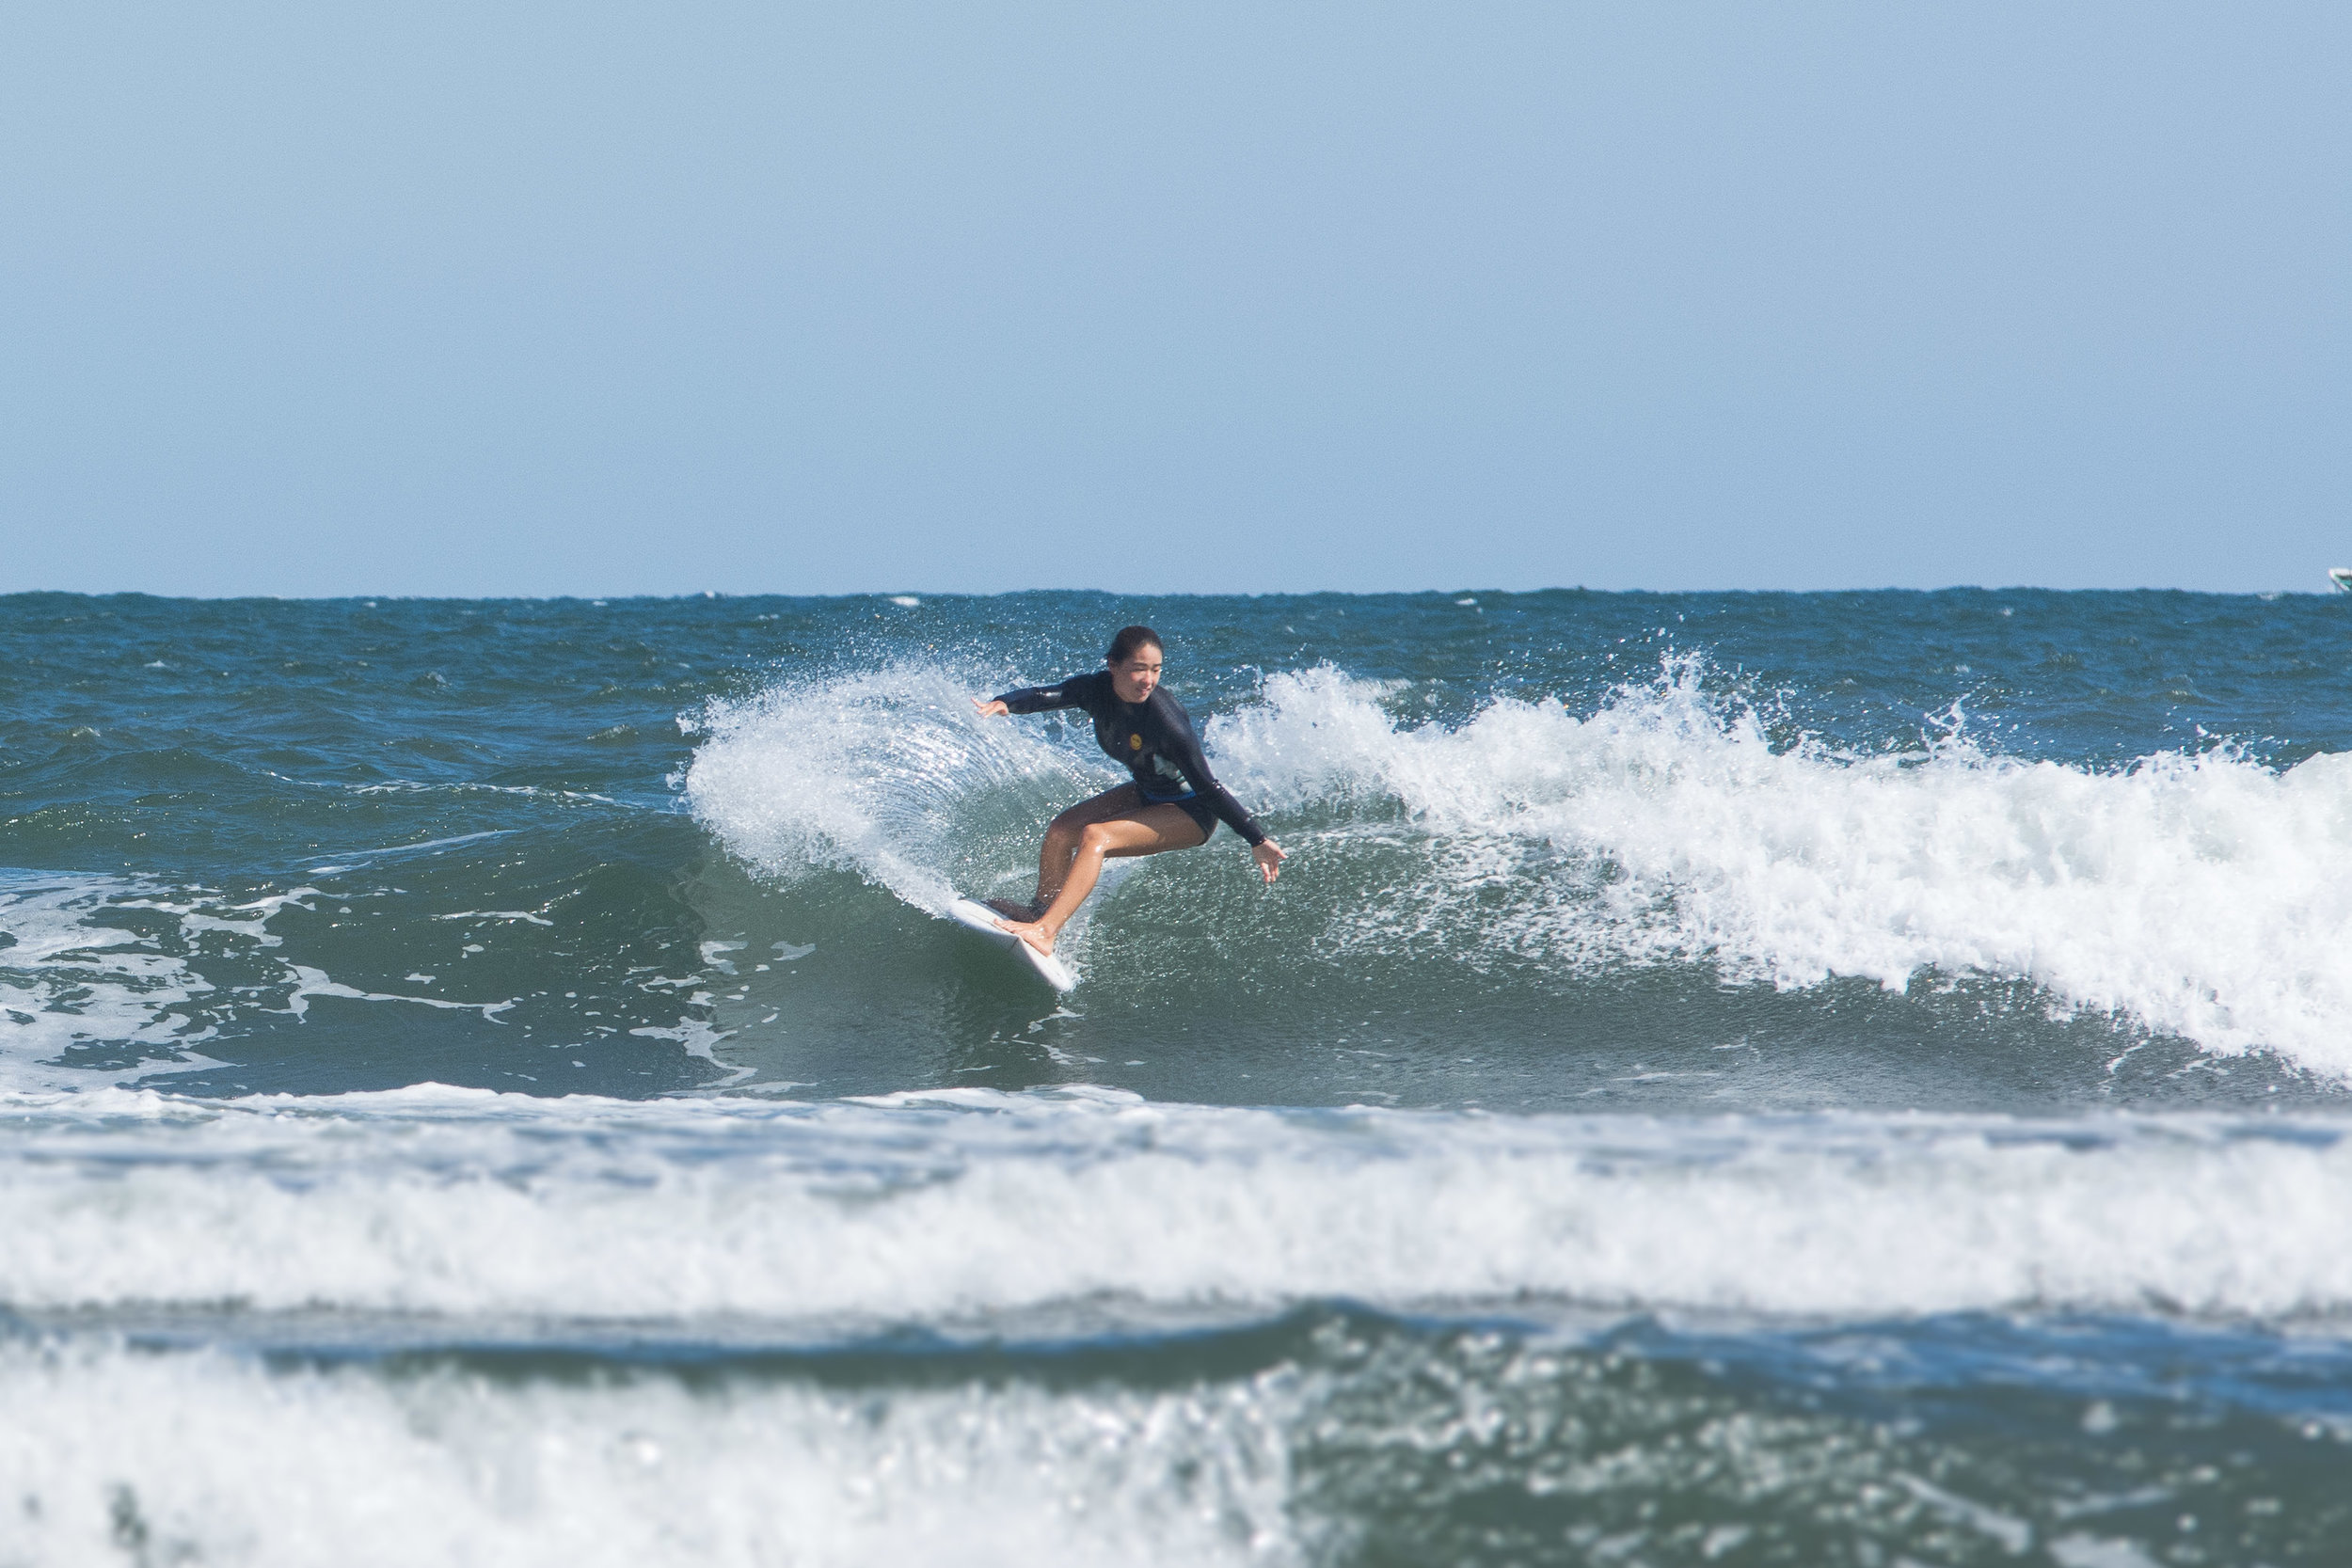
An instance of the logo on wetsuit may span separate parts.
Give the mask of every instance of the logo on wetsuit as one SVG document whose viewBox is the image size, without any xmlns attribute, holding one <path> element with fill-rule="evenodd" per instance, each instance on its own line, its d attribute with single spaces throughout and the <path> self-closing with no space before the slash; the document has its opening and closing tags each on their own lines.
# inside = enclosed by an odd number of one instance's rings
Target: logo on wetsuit
<svg viewBox="0 0 2352 1568">
<path fill-rule="evenodd" d="M 1143 744 L 1142 736 L 1138 734 L 1131 733 L 1130 741 L 1131 750 L 1140 750 Z"/>
</svg>

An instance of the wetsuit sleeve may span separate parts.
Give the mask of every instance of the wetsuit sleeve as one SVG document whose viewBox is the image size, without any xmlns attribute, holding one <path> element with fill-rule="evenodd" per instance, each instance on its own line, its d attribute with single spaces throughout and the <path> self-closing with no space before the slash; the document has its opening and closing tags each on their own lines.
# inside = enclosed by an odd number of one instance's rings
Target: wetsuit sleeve
<svg viewBox="0 0 2352 1568">
<path fill-rule="evenodd" d="M 1089 676 L 1082 675 L 1050 686 L 1017 689 L 1002 694 L 992 700 L 1005 702 L 1010 714 L 1023 715 L 1087 705 Z"/>
<path fill-rule="evenodd" d="M 1179 721 L 1169 715 L 1161 749 L 1162 754 L 1181 771 L 1189 784 L 1217 816 L 1254 847 L 1267 838 L 1266 832 L 1215 777 L 1190 723 Z"/>
</svg>

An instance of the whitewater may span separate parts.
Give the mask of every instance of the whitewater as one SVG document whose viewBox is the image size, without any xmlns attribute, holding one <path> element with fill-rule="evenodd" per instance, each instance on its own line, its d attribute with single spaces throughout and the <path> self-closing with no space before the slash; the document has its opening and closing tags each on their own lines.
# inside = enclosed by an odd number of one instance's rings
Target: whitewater
<svg viewBox="0 0 2352 1568">
<path fill-rule="evenodd" d="M 2126 1117 L 2059 1121 L 1945 1117 L 1684 1119 L 1543 1117 L 1510 1120 L 1367 1108 L 1309 1112 L 1158 1105 L 1110 1091 L 943 1091 L 827 1104 L 553 1101 L 425 1085 L 392 1094 L 195 1102 L 145 1091 L 14 1098 L 4 1108 L 13 1134 L 0 1220 L 21 1242 L 0 1264 L 0 1289 L 20 1311 L 231 1307 L 239 1310 L 677 1321 L 708 1314 L 819 1324 L 955 1322 L 1087 1301 L 1101 1310 L 1257 1312 L 1337 1296 L 1387 1307 L 1547 1299 L 1593 1306 L 1817 1314 L 2028 1308 L 2129 1309 L 2153 1300 L 2208 1315 L 2352 1314 L 2352 1259 L 2303 1242 L 2352 1229 L 2352 1149 L 2324 1118 Z"/>
</svg>

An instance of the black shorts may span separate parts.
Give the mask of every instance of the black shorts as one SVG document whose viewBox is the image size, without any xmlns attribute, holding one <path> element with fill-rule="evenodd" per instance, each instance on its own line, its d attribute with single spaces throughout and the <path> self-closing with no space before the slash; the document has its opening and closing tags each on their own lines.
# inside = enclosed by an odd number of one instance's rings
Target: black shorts
<svg viewBox="0 0 2352 1568">
<path fill-rule="evenodd" d="M 1214 810 L 1197 794 L 1170 800 L 1156 799 L 1138 790 L 1138 795 L 1145 805 L 1169 804 L 1178 807 L 1201 828 L 1204 844 L 1214 833 L 1219 820 Z"/>
</svg>

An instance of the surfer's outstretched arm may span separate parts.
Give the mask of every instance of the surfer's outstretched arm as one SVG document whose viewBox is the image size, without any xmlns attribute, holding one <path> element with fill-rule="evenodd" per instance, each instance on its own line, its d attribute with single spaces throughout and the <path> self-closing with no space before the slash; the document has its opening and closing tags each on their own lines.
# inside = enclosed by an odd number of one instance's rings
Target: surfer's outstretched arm
<svg viewBox="0 0 2352 1568">
<path fill-rule="evenodd" d="M 1089 691 L 1083 676 L 1074 678 L 1053 686 L 1017 689 L 992 698 L 971 698 L 977 714 L 982 717 L 1031 714 L 1084 705 Z"/>
<path fill-rule="evenodd" d="M 1017 689 L 989 699 L 972 698 L 973 704 L 981 716 L 1025 715 L 1087 705 L 1088 698 L 1101 696 L 1093 688 L 1108 685 L 1105 677 L 1099 671 L 1091 676 L 1072 677 L 1056 685 Z"/>
</svg>

